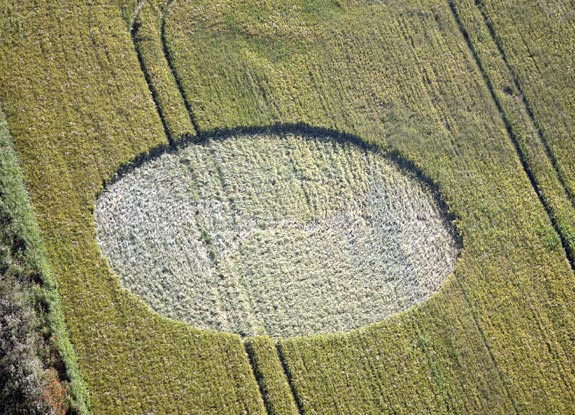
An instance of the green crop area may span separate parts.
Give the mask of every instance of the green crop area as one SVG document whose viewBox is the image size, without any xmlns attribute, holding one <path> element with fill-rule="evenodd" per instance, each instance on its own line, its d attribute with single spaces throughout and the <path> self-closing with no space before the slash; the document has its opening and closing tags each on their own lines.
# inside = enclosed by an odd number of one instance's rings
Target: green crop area
<svg viewBox="0 0 575 415">
<path fill-rule="evenodd" d="M 575 127 L 573 116 L 575 109 L 575 45 L 572 39 L 575 32 L 575 10 L 572 3 L 558 1 L 542 2 L 530 2 L 520 5 L 497 1 L 480 2 L 479 8 L 494 38 L 522 96 L 521 97 L 534 121 L 539 133 L 546 144 L 552 161 L 573 202 L 575 193 L 575 142 L 573 138 Z"/>
<path fill-rule="evenodd" d="M 575 16 L 571 1 L 530 2 L 451 0 L 362 1 L 358 0 L 256 1 L 3 0 L 0 8 L 0 100 L 18 161 L 1 174 L 22 177 L 40 233 L 35 239 L 40 263 L 53 274 L 63 317 L 54 327 L 68 379 L 73 413 L 90 414 L 575 414 L 575 205 L 574 74 Z M 2 192 L 28 206 L 21 189 L 6 187 Z M 12 230 L 2 227 L 4 245 L 13 247 Z"/>
</svg>

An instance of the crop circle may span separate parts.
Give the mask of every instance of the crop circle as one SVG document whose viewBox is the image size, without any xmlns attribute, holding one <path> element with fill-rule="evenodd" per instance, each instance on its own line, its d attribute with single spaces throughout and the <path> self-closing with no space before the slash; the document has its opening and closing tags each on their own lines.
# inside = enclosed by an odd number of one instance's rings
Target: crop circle
<svg viewBox="0 0 575 415">
<path fill-rule="evenodd" d="M 190 144 L 143 163 L 107 187 L 97 200 L 95 214 L 98 243 L 125 287 L 142 298 L 157 312 L 200 328 L 209 328 L 247 336 L 261 334 L 279 337 L 346 331 L 381 320 L 427 299 L 454 269 L 458 249 L 442 210 L 428 186 L 379 152 L 331 137 L 305 137 L 300 134 L 274 134 L 235 135 L 225 139 L 210 139 L 200 144 Z"/>
</svg>

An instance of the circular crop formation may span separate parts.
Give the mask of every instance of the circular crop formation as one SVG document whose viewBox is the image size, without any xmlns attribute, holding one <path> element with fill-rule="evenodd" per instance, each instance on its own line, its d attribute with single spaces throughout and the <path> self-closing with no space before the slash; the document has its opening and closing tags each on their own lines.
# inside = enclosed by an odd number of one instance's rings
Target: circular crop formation
<svg viewBox="0 0 575 415">
<path fill-rule="evenodd" d="M 209 328 L 247 336 L 265 334 L 275 337 L 347 331 L 378 321 L 427 299 L 453 270 L 458 249 L 444 214 L 427 186 L 378 152 L 328 137 L 311 138 L 293 134 L 262 134 L 208 140 L 201 144 L 190 144 L 174 152 L 167 152 L 133 170 L 108 187 L 97 200 L 95 215 L 98 243 L 125 287 L 142 298 L 157 312 L 200 328 Z"/>
</svg>

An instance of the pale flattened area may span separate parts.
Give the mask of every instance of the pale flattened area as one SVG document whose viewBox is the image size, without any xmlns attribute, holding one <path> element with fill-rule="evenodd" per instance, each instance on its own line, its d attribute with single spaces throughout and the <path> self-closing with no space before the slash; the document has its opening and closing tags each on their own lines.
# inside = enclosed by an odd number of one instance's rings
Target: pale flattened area
<svg viewBox="0 0 575 415">
<path fill-rule="evenodd" d="M 454 269 L 458 247 L 449 231 L 445 216 L 427 186 L 377 152 L 327 138 L 308 138 L 287 134 L 281 136 L 263 135 L 241 136 L 189 145 L 175 152 L 164 154 L 135 169 L 108 187 L 97 200 L 95 217 L 100 247 L 125 287 L 144 299 L 153 309 L 166 316 L 199 327 L 250 335 L 291 336 L 346 331 L 378 321 L 427 299 Z"/>
</svg>

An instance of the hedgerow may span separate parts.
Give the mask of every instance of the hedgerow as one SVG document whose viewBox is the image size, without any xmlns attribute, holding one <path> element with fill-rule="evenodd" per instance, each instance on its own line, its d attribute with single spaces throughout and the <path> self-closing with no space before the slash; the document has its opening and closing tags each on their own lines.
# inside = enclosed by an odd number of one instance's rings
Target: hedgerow
<svg viewBox="0 0 575 415">
<path fill-rule="evenodd" d="M 0 221 L 2 225 L 0 242 L 0 413 L 5 414 L 88 414 L 89 403 L 85 387 L 79 372 L 76 358 L 69 340 L 61 310 L 57 287 L 47 263 L 43 246 L 26 191 L 19 165 L 4 116 L 0 110 Z"/>
</svg>

